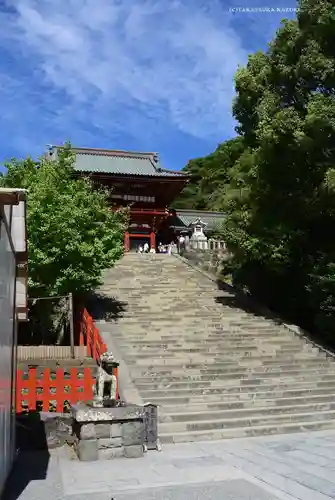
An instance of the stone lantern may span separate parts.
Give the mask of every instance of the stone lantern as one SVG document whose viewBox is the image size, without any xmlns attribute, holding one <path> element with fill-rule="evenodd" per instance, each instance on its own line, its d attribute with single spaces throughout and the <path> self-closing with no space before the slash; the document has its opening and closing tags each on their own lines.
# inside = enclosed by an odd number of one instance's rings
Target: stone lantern
<svg viewBox="0 0 335 500">
<path fill-rule="evenodd" d="M 208 225 L 199 218 L 197 218 L 190 226 L 192 227 L 193 231 L 190 241 L 192 248 L 197 249 L 201 249 L 206 250 L 208 245 L 206 236 L 204 233 L 204 228 Z"/>
</svg>

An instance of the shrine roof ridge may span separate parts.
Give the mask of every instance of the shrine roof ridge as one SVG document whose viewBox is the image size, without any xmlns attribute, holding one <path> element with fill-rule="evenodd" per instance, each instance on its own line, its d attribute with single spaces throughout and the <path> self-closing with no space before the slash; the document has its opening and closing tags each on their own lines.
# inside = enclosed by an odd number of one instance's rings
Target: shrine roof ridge
<svg viewBox="0 0 335 500">
<path fill-rule="evenodd" d="M 224 216 L 227 214 L 225 212 L 219 211 L 206 210 L 186 209 L 176 208 L 175 210 L 177 213 L 190 215 L 194 215 L 200 218 L 203 216 L 220 217 Z"/>
<path fill-rule="evenodd" d="M 173 211 L 175 215 L 170 215 L 170 225 L 176 229 L 181 230 L 186 228 L 190 228 L 193 223 L 199 218 L 206 226 L 206 230 L 213 230 L 225 220 L 226 213 L 222 212 L 187 209 L 176 209 Z"/>
<path fill-rule="evenodd" d="M 71 147 L 76 157 L 74 167 L 77 172 L 82 172 L 112 175 L 133 176 L 164 177 L 171 177 L 185 179 L 189 177 L 182 172 L 170 170 L 163 168 L 160 163 L 158 154 L 154 152 L 143 152 L 97 148 L 93 148 Z M 51 146 L 48 152 L 57 156 L 57 150 L 65 146 Z"/>
<path fill-rule="evenodd" d="M 147 152 L 133 151 L 125 150 L 111 149 L 99 148 L 77 147 L 72 147 L 73 152 L 81 154 L 95 155 L 118 156 L 134 157 L 139 158 L 153 157 L 158 156 L 158 152 Z M 63 146 L 53 146 L 56 148 L 59 148 Z"/>
</svg>

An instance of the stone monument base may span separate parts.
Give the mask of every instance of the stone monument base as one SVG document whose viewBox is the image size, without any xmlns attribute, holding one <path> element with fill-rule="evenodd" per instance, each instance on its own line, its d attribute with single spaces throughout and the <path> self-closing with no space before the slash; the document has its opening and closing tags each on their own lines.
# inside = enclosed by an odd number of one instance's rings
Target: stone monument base
<svg viewBox="0 0 335 500">
<path fill-rule="evenodd" d="M 83 461 L 91 461 L 111 459 L 123 457 L 132 458 L 137 458 L 143 456 L 145 445 L 145 413 L 144 408 L 137 406 L 95 408 L 82 404 L 72 405 L 74 444 L 75 449 L 79 459 Z"/>
</svg>

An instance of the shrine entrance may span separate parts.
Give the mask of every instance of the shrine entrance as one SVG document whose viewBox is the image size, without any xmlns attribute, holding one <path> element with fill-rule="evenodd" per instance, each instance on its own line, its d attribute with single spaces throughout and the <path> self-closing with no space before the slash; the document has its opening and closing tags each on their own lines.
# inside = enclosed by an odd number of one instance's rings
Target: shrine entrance
<svg viewBox="0 0 335 500">
<path fill-rule="evenodd" d="M 131 251 L 135 251 L 140 245 L 143 246 L 146 241 L 149 245 L 150 249 L 157 249 L 157 245 L 156 234 L 161 226 L 163 221 L 168 217 L 169 213 L 166 209 L 130 208 L 130 224 L 128 230 L 125 234 L 124 244 L 126 252 Z"/>
<path fill-rule="evenodd" d="M 159 230 L 163 221 L 169 216 L 168 208 L 171 203 L 180 193 L 190 178 L 182 172 L 165 169 L 161 164 L 159 156 L 156 152 L 136 152 L 94 148 L 71 148 L 75 156 L 74 175 L 80 177 L 89 175 L 93 185 L 106 189 L 109 193 L 109 198 L 111 209 L 116 211 L 125 208 L 129 212 L 128 227 L 124 236 L 124 246 L 126 252 L 134 250 L 148 241 L 150 249 L 157 249 L 156 234 Z M 51 146 L 47 154 L 48 159 L 58 158 L 58 146 Z"/>
<path fill-rule="evenodd" d="M 125 234 L 125 251 L 136 252 L 140 246 L 144 246 L 145 242 L 149 244 L 149 248 L 156 248 L 155 235 L 150 227 L 146 230 L 133 224 L 129 228 L 129 229 Z"/>
<path fill-rule="evenodd" d="M 140 246 L 143 248 L 145 243 L 148 243 L 150 248 L 150 237 L 145 235 L 130 235 L 129 246 L 129 250 L 125 249 L 126 251 L 131 252 L 137 252 Z"/>
</svg>

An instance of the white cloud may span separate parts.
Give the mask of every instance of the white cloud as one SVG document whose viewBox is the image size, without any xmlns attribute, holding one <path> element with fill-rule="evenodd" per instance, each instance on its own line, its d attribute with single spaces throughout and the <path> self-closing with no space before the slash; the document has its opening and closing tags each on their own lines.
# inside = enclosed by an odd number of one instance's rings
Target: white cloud
<svg viewBox="0 0 335 500">
<path fill-rule="evenodd" d="M 109 123 L 116 131 L 124 129 L 133 134 L 145 134 L 144 125 L 148 123 L 164 121 L 183 132 L 202 138 L 222 138 L 224 129 L 231 127 L 231 101 L 234 94 L 233 77 L 238 64 L 245 62 L 247 53 L 241 47 L 240 38 L 229 26 L 230 16 L 221 6 L 219 0 L 210 2 L 210 7 L 191 0 L 57 0 L 13 0 L 18 15 L 8 17 L 9 24 L 6 35 L 16 42 L 35 65 L 35 69 L 54 90 L 61 90 L 65 92 L 69 100 L 66 106 L 57 111 L 54 120 L 91 120 L 92 125 L 102 129 Z"/>
</svg>

